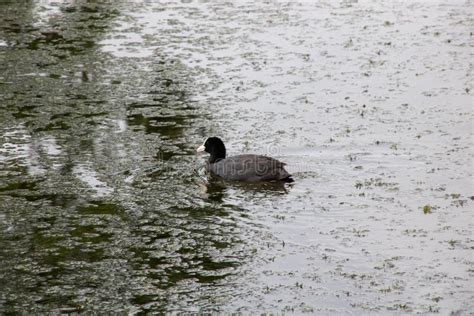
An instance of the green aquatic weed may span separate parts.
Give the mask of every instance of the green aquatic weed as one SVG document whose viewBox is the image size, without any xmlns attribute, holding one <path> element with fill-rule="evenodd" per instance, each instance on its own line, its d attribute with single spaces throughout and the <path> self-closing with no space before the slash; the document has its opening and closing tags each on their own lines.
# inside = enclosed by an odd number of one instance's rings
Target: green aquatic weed
<svg viewBox="0 0 474 316">
<path fill-rule="evenodd" d="M 425 205 L 423 208 L 423 210 L 424 214 L 428 214 L 432 213 L 432 206 L 428 205 Z"/>
</svg>

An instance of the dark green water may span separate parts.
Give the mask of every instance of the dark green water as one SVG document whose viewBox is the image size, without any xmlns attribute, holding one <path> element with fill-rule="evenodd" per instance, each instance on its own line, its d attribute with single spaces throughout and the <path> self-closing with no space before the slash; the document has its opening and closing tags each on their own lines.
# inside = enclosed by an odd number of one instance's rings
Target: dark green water
<svg viewBox="0 0 474 316">
<path fill-rule="evenodd" d="M 1 120 L 3 143 L 1 178 L 1 280 L 2 288 L 0 305 L 4 311 L 124 310 L 150 303 L 153 310 L 168 310 L 191 301 L 199 301 L 202 308 L 213 310 L 213 296 L 224 296 L 232 288 L 231 281 L 222 282 L 248 260 L 252 245 L 241 239 L 252 232 L 240 228 L 240 218 L 245 217 L 245 212 L 230 205 L 221 205 L 219 190 L 202 198 L 195 170 L 199 166 L 193 152 L 208 131 L 208 109 L 194 99 L 200 86 L 192 82 L 194 74 L 173 56 L 156 56 L 145 62 L 114 58 L 100 50 L 98 44 L 114 24 L 122 7 L 113 3 L 96 5 L 84 2 L 84 5 L 61 5 L 54 8 L 57 12 L 43 26 L 36 4 L 1 3 L 1 37 L 9 46 L 2 47 Z"/>
<path fill-rule="evenodd" d="M 0 313 L 224 311 L 228 312 L 363 313 L 455 312 L 472 310 L 472 169 L 472 103 L 469 76 L 469 34 L 466 22 L 468 4 L 437 5 L 405 4 L 399 10 L 383 4 L 328 3 L 262 4 L 129 2 L 1 1 L 0 12 Z M 245 152 L 266 153 L 287 162 L 297 182 L 291 185 L 239 185 L 207 181 L 195 149 L 210 135 L 223 136 L 231 154 Z M 433 206 L 432 213 L 424 214 L 424 205 Z"/>
</svg>

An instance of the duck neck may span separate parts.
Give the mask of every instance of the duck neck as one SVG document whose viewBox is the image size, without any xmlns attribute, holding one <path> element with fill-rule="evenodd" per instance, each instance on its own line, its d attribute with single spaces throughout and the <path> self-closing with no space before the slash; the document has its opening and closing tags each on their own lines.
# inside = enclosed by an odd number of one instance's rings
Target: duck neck
<svg viewBox="0 0 474 316">
<path fill-rule="evenodd" d="M 211 153 L 209 160 L 209 164 L 210 162 L 211 164 L 219 161 L 220 160 L 225 159 L 226 154 L 225 149 L 217 151 Z"/>
</svg>

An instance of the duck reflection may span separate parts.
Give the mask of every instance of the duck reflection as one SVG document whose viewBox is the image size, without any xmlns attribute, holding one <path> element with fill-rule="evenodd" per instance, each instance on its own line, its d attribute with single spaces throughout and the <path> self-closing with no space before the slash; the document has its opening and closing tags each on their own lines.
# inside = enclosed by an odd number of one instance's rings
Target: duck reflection
<svg viewBox="0 0 474 316">
<path fill-rule="evenodd" d="M 283 195 L 289 193 L 293 186 L 293 184 L 286 184 L 280 181 L 272 182 L 257 182 L 253 183 L 243 182 L 225 181 L 215 176 L 210 175 L 207 180 L 203 180 L 200 184 L 201 191 L 205 194 L 208 200 L 222 203 L 229 197 L 242 194 L 251 194 L 255 196 L 267 197 Z"/>
</svg>

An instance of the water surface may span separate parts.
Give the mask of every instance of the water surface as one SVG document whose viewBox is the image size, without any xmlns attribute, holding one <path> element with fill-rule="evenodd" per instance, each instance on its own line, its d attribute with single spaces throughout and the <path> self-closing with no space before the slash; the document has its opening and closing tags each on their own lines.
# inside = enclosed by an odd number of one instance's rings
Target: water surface
<svg viewBox="0 0 474 316">
<path fill-rule="evenodd" d="M 107 3 L 54 1 L 1 2 L 0 7 L 0 235 L 0 312 L 159 312 L 186 311 L 368 314 L 372 313 L 468 313 L 473 310 L 473 277 L 472 88 L 472 9 L 469 3 L 343 1 L 339 3 L 323 2 L 264 3 L 119 1 Z M 195 155 L 195 149 L 210 134 L 223 138 L 231 155 L 247 152 L 271 155 L 286 162 L 296 181 L 292 184 L 237 185 L 207 180 L 201 168 L 205 158 Z"/>
</svg>

